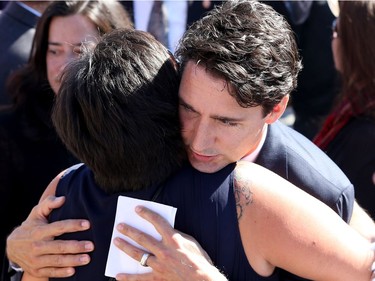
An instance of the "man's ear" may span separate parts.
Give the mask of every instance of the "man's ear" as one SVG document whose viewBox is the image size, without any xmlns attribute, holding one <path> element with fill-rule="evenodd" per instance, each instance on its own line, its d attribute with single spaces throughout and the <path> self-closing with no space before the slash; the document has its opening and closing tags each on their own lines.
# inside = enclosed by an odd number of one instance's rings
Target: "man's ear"
<svg viewBox="0 0 375 281">
<path fill-rule="evenodd" d="M 266 116 L 265 121 L 267 124 L 271 124 L 278 120 L 282 115 L 285 111 L 289 101 L 289 95 L 287 95 L 282 98 L 282 99 L 278 104 L 274 106 L 273 110 Z"/>
</svg>

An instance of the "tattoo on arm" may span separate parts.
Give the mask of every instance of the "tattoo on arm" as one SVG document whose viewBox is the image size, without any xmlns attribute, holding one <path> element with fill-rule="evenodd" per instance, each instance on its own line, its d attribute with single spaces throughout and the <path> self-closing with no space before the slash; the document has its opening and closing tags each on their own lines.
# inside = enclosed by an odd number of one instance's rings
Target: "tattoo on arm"
<svg viewBox="0 0 375 281">
<path fill-rule="evenodd" d="M 240 220 L 243 214 L 244 210 L 245 207 L 249 205 L 253 202 L 253 194 L 250 189 L 252 181 L 247 178 L 242 177 L 237 173 L 235 174 L 234 183 L 234 195 L 236 203 L 237 217 L 238 220 Z"/>
</svg>

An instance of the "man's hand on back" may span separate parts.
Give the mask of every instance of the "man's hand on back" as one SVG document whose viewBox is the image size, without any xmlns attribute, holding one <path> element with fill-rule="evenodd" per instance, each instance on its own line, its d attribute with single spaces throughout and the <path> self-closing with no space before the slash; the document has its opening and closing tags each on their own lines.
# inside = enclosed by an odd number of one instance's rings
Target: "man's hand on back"
<svg viewBox="0 0 375 281">
<path fill-rule="evenodd" d="M 79 219 L 71 220 L 64 220 L 48 224 L 47 218 L 51 211 L 62 206 L 65 200 L 65 197 L 58 197 L 50 196 L 34 207 L 27 219 L 8 236 L 7 241 L 7 248 L 6 250 L 8 258 L 11 262 L 20 266 L 23 270 L 36 277 L 67 277 L 73 275 L 75 271 L 73 267 L 85 265 L 90 262 L 89 254 L 84 254 L 90 252 L 94 249 L 93 243 L 89 241 L 72 241 L 54 240 L 54 238 L 64 233 L 87 230 L 90 226 L 88 221 Z"/>
</svg>

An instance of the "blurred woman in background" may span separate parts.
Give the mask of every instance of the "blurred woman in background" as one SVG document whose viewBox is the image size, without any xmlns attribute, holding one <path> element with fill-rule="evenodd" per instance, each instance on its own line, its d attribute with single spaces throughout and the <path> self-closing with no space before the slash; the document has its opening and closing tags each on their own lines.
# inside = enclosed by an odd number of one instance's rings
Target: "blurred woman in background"
<svg viewBox="0 0 375 281">
<path fill-rule="evenodd" d="M 60 75 L 65 65 L 78 57 L 83 47 L 88 47 L 91 42 L 96 42 L 100 36 L 119 27 L 128 28 L 132 26 L 129 16 L 120 3 L 110 0 L 98 1 L 54 1 L 47 8 L 39 20 L 33 42 L 30 60 L 27 65 L 15 72 L 8 80 L 8 91 L 13 101 L 13 107 L 0 112 L 0 211 L 2 224 L 0 236 L 0 256 L 4 255 L 5 240 L 8 233 L 25 219 L 30 210 L 38 201 L 45 187 L 57 173 L 77 162 L 60 141 L 52 125 L 51 118 L 51 111 L 55 97 L 60 87 Z"/>
<path fill-rule="evenodd" d="M 330 156 L 349 178 L 354 185 L 356 198 L 360 205 L 369 212 L 370 216 L 375 217 L 375 93 L 375 1 L 339 1 L 339 17 L 333 22 L 332 50 L 336 69 L 341 77 L 341 92 L 333 110 L 326 120 L 322 129 L 313 141 Z"/>
</svg>

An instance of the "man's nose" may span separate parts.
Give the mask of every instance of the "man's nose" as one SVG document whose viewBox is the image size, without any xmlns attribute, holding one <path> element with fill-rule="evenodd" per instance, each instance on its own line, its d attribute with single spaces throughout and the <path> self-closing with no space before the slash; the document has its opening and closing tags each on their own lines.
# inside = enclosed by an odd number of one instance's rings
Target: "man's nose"
<svg viewBox="0 0 375 281">
<path fill-rule="evenodd" d="M 212 126 L 207 122 L 201 120 L 197 122 L 196 123 L 195 125 L 193 139 L 191 143 L 192 148 L 197 152 L 201 152 L 210 147 L 210 146 L 214 139 L 214 137 L 212 133 Z"/>
</svg>

